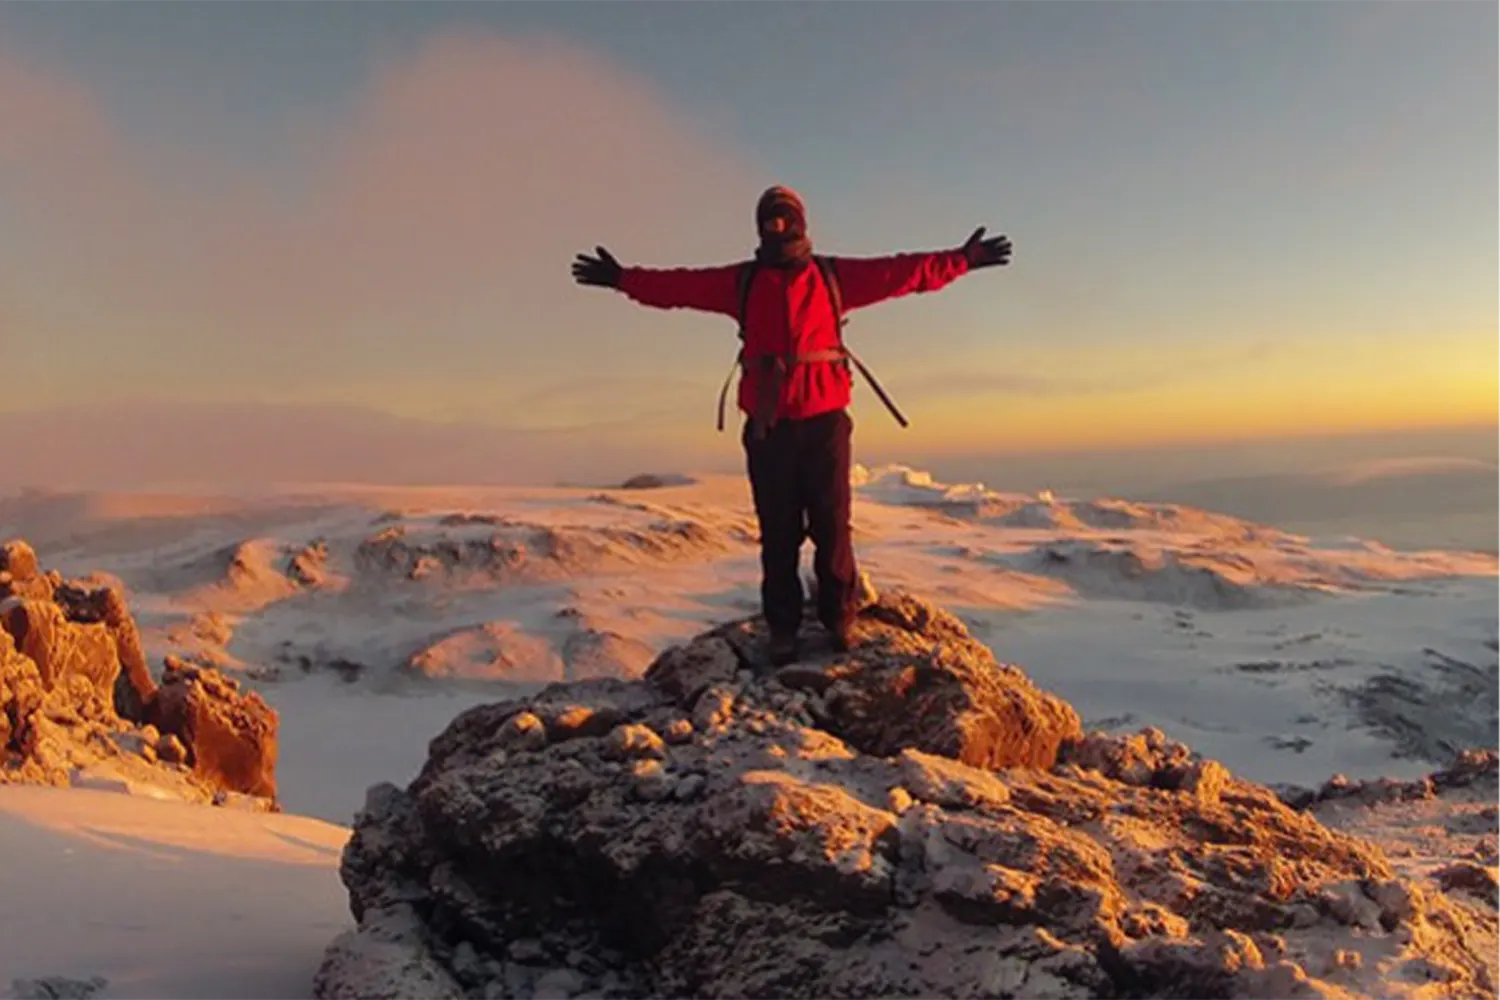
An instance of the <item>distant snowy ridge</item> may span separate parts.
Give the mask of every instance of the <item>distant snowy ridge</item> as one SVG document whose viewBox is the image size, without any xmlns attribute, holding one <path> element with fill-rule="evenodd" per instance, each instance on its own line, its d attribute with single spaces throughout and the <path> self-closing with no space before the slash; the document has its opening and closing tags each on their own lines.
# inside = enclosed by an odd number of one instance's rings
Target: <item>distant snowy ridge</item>
<svg viewBox="0 0 1500 1000">
<path fill-rule="evenodd" d="M 105 572 L 125 587 L 152 664 L 169 654 L 224 670 L 259 689 L 283 717 L 282 752 L 331 762 L 370 779 L 419 763 L 413 747 L 357 735 L 405 721 L 411 708 L 445 718 L 465 704 L 550 682 L 590 677 L 633 677 L 662 649 L 760 607 L 757 523 L 743 474 L 694 474 L 689 483 L 652 489 L 452 486 L 415 488 L 345 484 L 266 488 L 244 498 L 129 494 L 0 505 L 0 533 L 28 537 L 47 562 L 71 573 Z M 1343 696 L 1386 674 L 1430 680 L 1423 647 L 1489 669 L 1498 560 L 1474 553 L 1393 551 L 1372 541 L 1315 539 L 1188 505 L 1005 492 L 983 483 L 950 483 L 911 465 L 853 468 L 856 554 L 877 591 L 905 587 L 955 611 L 994 649 L 1053 683 L 1089 717 L 1111 727 L 1145 722 L 1191 733 L 1195 744 L 1267 781 L 1389 773 L 1389 737 L 1374 735 Z M 345 821 L 357 807 L 359 784 L 334 792 L 292 767 L 286 771 L 287 807 Z M 1230 711 L 1235 699 L 1253 695 L 1259 706 L 1250 714 Z"/>
<path fill-rule="evenodd" d="M 1439 475 L 1444 476 L 1479 476 L 1494 481 L 1500 468 L 1493 462 L 1458 457 L 1431 456 L 1402 459 L 1386 459 L 1352 464 L 1325 471 L 1320 477 L 1334 483 L 1348 485 L 1382 479 Z"/>
</svg>

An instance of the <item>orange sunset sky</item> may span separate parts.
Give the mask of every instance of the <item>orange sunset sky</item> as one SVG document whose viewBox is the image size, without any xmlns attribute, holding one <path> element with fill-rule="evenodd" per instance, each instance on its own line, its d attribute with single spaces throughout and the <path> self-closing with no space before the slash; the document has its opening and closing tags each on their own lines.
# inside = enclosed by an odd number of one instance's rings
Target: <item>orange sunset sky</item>
<svg viewBox="0 0 1500 1000">
<path fill-rule="evenodd" d="M 374 479 L 557 478 L 613 468 L 738 467 L 737 442 L 713 432 L 713 399 L 733 354 L 733 325 L 713 316 L 652 312 L 570 284 L 571 255 L 602 242 L 629 264 L 711 264 L 742 258 L 753 245 L 752 206 L 762 187 L 785 181 L 804 193 L 819 250 L 854 255 L 955 246 L 980 223 L 1014 239 L 1013 265 L 856 315 L 848 335 L 914 421 L 899 432 L 865 388 L 856 388 L 859 449 L 920 464 L 934 456 L 1105 449 L 1332 432 L 1494 425 L 1498 409 L 1496 7 L 1491 3 L 1351 4 L 979 4 L 3 5 L 0 19 L 0 413 L 16 428 L 50 428 L 74 450 L 49 457 L 34 439 L 23 472 L 26 483 L 78 483 L 81 463 L 131 463 L 159 479 L 194 479 L 209 452 L 254 452 L 267 476 L 308 476 L 322 447 L 348 459 L 329 474 Z"/>
</svg>

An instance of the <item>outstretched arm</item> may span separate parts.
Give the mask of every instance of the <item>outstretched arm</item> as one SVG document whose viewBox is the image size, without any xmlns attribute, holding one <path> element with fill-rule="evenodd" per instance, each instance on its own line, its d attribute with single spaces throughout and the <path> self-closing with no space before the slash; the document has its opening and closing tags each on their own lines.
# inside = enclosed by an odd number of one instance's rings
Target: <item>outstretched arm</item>
<svg viewBox="0 0 1500 1000">
<path fill-rule="evenodd" d="M 836 262 L 845 310 L 852 310 L 909 294 L 939 290 L 973 269 L 1008 263 L 1011 251 L 1010 241 L 1004 236 L 985 239 L 983 226 L 959 249 L 935 252 L 902 254 L 877 258 L 837 258 Z"/>
<path fill-rule="evenodd" d="M 738 311 L 737 290 L 738 266 L 729 265 L 706 268 L 655 269 L 635 267 L 624 268 L 618 288 L 634 301 L 644 305 L 666 309 L 687 308 L 735 317 Z"/>
<path fill-rule="evenodd" d="M 665 309 L 688 308 L 734 316 L 737 311 L 737 268 L 733 266 L 692 269 L 656 269 L 624 267 L 603 247 L 596 247 L 597 258 L 579 253 L 571 269 L 575 280 L 581 285 L 615 288 L 641 304 Z"/>
</svg>

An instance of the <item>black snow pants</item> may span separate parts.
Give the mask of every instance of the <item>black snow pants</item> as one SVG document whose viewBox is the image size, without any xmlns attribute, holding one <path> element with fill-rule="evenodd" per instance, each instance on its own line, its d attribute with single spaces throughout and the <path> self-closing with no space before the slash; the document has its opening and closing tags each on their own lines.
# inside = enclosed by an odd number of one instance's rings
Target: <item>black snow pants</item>
<svg viewBox="0 0 1500 1000">
<path fill-rule="evenodd" d="M 837 630 L 848 624 L 856 596 L 856 564 L 852 545 L 850 465 L 853 422 L 845 409 L 805 419 L 778 421 L 758 440 L 747 420 L 743 436 L 754 503 L 761 533 L 762 609 L 773 636 L 795 636 L 801 623 L 804 596 L 799 570 L 801 543 L 808 536 L 814 542 L 818 618 L 828 629 Z"/>
</svg>

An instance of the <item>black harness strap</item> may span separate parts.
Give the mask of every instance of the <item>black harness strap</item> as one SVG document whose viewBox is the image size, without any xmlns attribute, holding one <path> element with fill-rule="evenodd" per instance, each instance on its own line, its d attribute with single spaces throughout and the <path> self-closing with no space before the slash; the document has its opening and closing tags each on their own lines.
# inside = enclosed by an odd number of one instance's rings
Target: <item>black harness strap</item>
<svg viewBox="0 0 1500 1000">
<path fill-rule="evenodd" d="M 863 363 L 843 341 L 842 332 L 847 323 L 843 309 L 841 289 L 834 259 L 815 255 L 814 259 L 824 280 L 838 328 L 841 349 L 872 388 L 902 429 L 910 426 L 908 421 L 878 381 Z"/>
<path fill-rule="evenodd" d="M 745 325 L 750 291 L 753 279 L 760 266 L 758 260 L 752 259 L 742 264 L 737 277 L 737 317 L 739 326 L 738 334 L 741 344 L 735 360 L 724 382 L 719 396 L 717 428 L 721 433 L 725 428 L 725 413 L 728 394 L 735 372 L 743 367 L 745 360 L 744 348 L 746 336 Z"/>
</svg>

